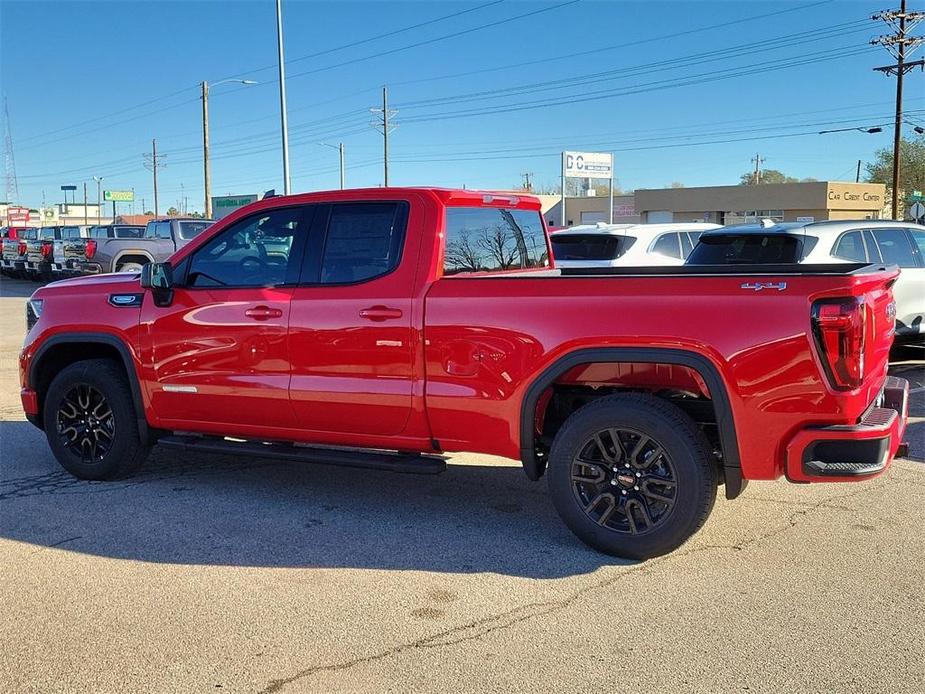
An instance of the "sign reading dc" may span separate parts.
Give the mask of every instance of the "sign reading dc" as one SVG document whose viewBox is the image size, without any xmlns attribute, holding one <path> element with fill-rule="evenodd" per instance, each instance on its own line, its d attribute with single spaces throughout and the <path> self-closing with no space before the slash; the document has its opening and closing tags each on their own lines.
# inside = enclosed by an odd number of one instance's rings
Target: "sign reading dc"
<svg viewBox="0 0 925 694">
<path fill-rule="evenodd" d="M 613 155 L 609 153 L 569 152 L 565 151 L 563 155 L 563 171 L 565 177 L 604 179 L 611 179 L 613 170 Z"/>
</svg>

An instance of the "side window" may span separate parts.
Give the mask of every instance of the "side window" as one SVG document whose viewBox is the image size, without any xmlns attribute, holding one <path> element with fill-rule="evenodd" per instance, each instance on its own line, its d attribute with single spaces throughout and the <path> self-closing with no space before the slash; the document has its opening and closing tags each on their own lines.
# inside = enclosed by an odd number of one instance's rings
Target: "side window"
<svg viewBox="0 0 925 694">
<path fill-rule="evenodd" d="M 651 247 L 651 252 L 675 258 L 681 258 L 682 256 L 680 247 L 679 234 L 675 232 L 664 234 L 658 237 Z"/>
<path fill-rule="evenodd" d="M 696 243 L 696 238 L 691 238 L 693 235 L 689 233 L 685 232 L 680 234 L 680 238 L 682 246 L 682 257 L 686 257 L 693 251 L 693 247 Z"/>
<path fill-rule="evenodd" d="M 172 238 L 171 236 L 170 221 L 157 223 L 155 232 L 156 238 L 161 239 L 169 240 Z"/>
<path fill-rule="evenodd" d="M 872 232 L 878 246 L 882 260 L 886 264 L 895 264 L 901 267 L 915 267 L 916 263 L 913 254 L 913 247 L 904 229 L 873 229 Z"/>
<path fill-rule="evenodd" d="M 918 249 L 920 261 L 925 265 L 925 231 L 917 229 L 908 229 Z"/>
<path fill-rule="evenodd" d="M 296 244 L 299 223 L 304 208 L 294 207 L 262 212 L 243 219 L 209 241 L 193 255 L 185 283 L 190 287 L 263 287 L 280 285 L 293 281 L 290 269 L 300 262 L 293 252 L 293 247 L 301 247 Z"/>
<path fill-rule="evenodd" d="M 404 239 L 407 216 L 407 204 L 398 202 L 383 203 L 350 203 L 333 205 L 330 213 L 322 256 L 321 279 L 322 284 L 341 284 L 365 281 L 390 273 L 398 264 Z"/>
<path fill-rule="evenodd" d="M 158 223 L 150 222 L 146 225 L 143 237 L 147 239 L 151 239 L 155 238 L 155 230 Z"/>
<path fill-rule="evenodd" d="M 833 251 L 832 255 L 838 258 L 858 262 L 866 262 L 867 258 L 861 232 L 857 230 L 842 234 L 838 240 Z"/>
</svg>

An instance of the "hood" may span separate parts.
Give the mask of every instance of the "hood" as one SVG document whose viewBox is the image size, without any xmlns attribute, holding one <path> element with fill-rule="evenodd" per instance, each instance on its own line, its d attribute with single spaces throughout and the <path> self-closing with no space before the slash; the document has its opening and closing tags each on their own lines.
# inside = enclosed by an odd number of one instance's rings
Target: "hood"
<svg viewBox="0 0 925 694">
<path fill-rule="evenodd" d="M 61 290 L 68 292 L 90 289 L 110 289 L 114 291 L 138 291 L 140 287 L 140 273 L 126 272 L 124 273 L 112 273 L 82 276 L 55 281 L 48 284 L 41 288 L 37 293 L 54 293 Z"/>
</svg>

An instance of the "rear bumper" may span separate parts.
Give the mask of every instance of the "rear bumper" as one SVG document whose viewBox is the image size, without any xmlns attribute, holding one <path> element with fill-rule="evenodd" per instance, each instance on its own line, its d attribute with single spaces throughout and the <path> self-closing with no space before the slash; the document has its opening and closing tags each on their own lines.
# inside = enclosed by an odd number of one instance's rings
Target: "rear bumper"
<svg viewBox="0 0 925 694">
<path fill-rule="evenodd" d="M 77 262 L 75 265 L 75 269 L 82 274 L 98 274 L 102 273 L 102 267 L 99 263 L 85 262 Z"/>
<path fill-rule="evenodd" d="M 857 424 L 813 427 L 802 430 L 793 438 L 786 450 L 785 472 L 788 479 L 793 482 L 846 482 L 872 478 L 885 471 L 902 445 L 908 417 L 909 385 L 906 379 L 887 377 L 882 396 Z"/>
</svg>

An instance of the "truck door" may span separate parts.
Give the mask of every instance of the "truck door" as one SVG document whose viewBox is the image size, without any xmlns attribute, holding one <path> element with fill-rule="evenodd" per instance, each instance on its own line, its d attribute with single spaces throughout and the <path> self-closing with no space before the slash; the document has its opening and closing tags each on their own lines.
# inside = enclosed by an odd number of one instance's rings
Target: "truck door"
<svg viewBox="0 0 925 694">
<path fill-rule="evenodd" d="M 160 308 L 147 298 L 143 302 L 141 326 L 150 349 L 145 359 L 154 374 L 149 381 L 151 403 L 159 417 L 195 426 L 194 422 L 225 426 L 225 433 L 246 432 L 241 426 L 292 428 L 295 424 L 289 401 L 290 360 L 287 338 L 291 294 L 299 275 L 301 258 L 314 207 L 292 206 L 257 212 L 234 223 L 199 248 L 176 268 L 172 305 Z"/>
<path fill-rule="evenodd" d="M 289 327 L 289 339 L 292 368 L 290 397 L 299 427 L 312 431 L 377 435 L 392 435 L 403 431 L 411 413 L 416 332 L 413 328 L 412 295 L 420 234 L 408 234 L 410 204 L 405 200 L 334 203 L 320 207 L 304 259 L 301 284 L 293 291 Z"/>
</svg>

